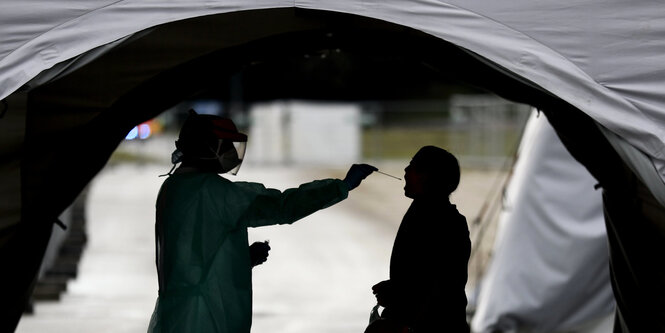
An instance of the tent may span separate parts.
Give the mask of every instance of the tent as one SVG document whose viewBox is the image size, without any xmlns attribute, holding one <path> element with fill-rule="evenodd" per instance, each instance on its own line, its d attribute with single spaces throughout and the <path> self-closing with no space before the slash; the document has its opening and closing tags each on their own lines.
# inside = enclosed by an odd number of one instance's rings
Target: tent
<svg viewBox="0 0 665 333">
<path fill-rule="evenodd" d="M 575 161 L 562 144 L 543 115 L 533 112 L 527 123 L 520 145 L 517 160 L 513 168 L 510 181 L 503 194 L 491 262 L 473 294 L 478 296 L 470 301 L 475 311 L 471 325 L 475 332 L 493 332 L 497 330 L 506 332 L 609 332 L 615 304 L 611 288 L 608 263 L 609 257 L 606 228 L 604 223 L 601 192 L 593 188 L 596 182 L 583 166 Z"/>
<path fill-rule="evenodd" d="M 617 307 L 617 328 L 624 332 L 665 331 L 665 266 L 651 257 L 663 252 L 665 233 L 665 99 L 661 97 L 665 82 L 665 22 L 662 2 L 576 0 L 571 2 L 507 0 L 489 2 L 479 1 L 389 0 L 378 2 L 352 0 L 288 1 L 273 0 L 241 1 L 154 1 L 150 0 L 28 1 L 7 0 L 0 3 L 0 113 L 2 208 L 0 219 L 0 263 L 9 274 L 1 274 L 3 316 L 0 331 L 12 331 L 29 294 L 54 221 L 101 168 L 130 128 L 185 98 L 215 88 L 231 98 L 271 99 L 280 96 L 304 98 L 409 96 L 432 93 L 423 83 L 441 83 L 452 77 L 542 110 L 571 154 L 586 167 L 602 187 L 611 258 L 610 270 Z M 306 60 L 331 59 L 325 65 Z"/>
</svg>

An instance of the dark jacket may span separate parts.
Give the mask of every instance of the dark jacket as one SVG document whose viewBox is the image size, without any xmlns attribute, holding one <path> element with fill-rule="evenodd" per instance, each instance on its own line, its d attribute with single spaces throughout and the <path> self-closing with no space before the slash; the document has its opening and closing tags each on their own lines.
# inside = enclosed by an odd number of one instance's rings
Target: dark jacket
<svg viewBox="0 0 665 333">
<path fill-rule="evenodd" d="M 391 297 L 394 301 L 383 311 L 383 316 L 397 320 L 413 328 L 417 332 L 468 332 L 469 328 L 466 321 L 466 308 L 467 302 L 465 290 L 468 275 L 467 270 L 471 247 L 468 228 L 465 217 L 459 213 L 455 205 L 451 204 L 447 198 L 426 198 L 414 200 L 404 217 L 397 233 L 391 257 L 390 268 Z"/>
</svg>

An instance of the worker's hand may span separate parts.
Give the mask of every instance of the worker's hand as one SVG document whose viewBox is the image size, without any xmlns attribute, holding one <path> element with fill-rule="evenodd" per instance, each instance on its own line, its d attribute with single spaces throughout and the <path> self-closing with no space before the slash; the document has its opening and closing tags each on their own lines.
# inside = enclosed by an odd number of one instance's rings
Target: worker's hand
<svg viewBox="0 0 665 333">
<path fill-rule="evenodd" d="M 347 173 L 343 181 L 346 183 L 350 191 L 354 189 L 360 185 L 361 181 L 367 177 L 371 173 L 378 170 L 376 167 L 366 164 L 353 164 Z"/>
<path fill-rule="evenodd" d="M 372 291 L 377 299 L 378 304 L 384 307 L 388 307 L 392 302 L 394 297 L 393 288 L 392 284 L 390 280 L 386 280 L 378 283 L 372 287 Z"/>
<path fill-rule="evenodd" d="M 249 246 L 251 265 L 253 267 L 259 265 L 263 263 L 267 260 L 269 250 L 271 249 L 267 241 L 263 242 L 255 242 Z"/>
</svg>

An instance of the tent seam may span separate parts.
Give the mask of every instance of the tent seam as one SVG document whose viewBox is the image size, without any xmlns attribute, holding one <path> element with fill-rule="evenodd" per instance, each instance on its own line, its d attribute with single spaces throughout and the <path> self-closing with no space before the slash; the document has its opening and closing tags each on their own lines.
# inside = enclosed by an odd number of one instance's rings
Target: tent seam
<svg viewBox="0 0 665 333">
<path fill-rule="evenodd" d="M 439 1 L 451 7 L 466 11 L 474 14 L 478 16 L 486 19 L 496 24 L 504 27 L 511 31 L 515 32 L 523 36 L 525 36 L 529 39 L 543 46 L 553 53 L 557 55 L 566 60 L 573 65 L 588 77 L 592 81 L 600 85 L 602 85 L 591 77 L 576 64 L 572 62 L 565 56 L 552 48 L 547 44 L 545 44 L 538 39 L 534 37 L 519 30 L 517 30 L 508 25 L 507 25 L 481 13 L 471 10 L 467 8 L 455 5 L 445 2 Z"/>
<path fill-rule="evenodd" d="M 606 91 L 609 95 L 616 96 L 617 94 L 611 89 L 589 76 L 587 72 L 581 69 L 578 65 L 571 61 L 567 57 L 553 49 L 547 44 L 545 44 L 538 39 L 530 35 L 509 26 L 490 17 L 464 7 L 441 1 L 437 1 L 453 8 L 456 8 L 476 15 L 503 27 L 515 33 L 517 33 L 542 46 L 563 59 L 584 74 L 585 78 L 594 83 Z M 621 96 L 618 97 L 628 104 L 643 117 L 650 122 L 657 123 L 640 108 L 631 101 Z M 650 146 L 654 148 L 654 152 L 658 152 L 657 156 L 665 158 L 665 145 L 658 148 L 651 145 Z M 665 131 L 657 126 L 658 132 L 653 134 L 661 137 L 665 137 Z M 514 72 L 504 66 L 500 66 L 510 72 Z M 495 63 L 494 61 L 482 56 L 484 58 Z M 544 88 L 543 89 L 549 92 L 550 91 Z M 623 137 L 622 136 L 617 133 L 618 136 Z"/>
</svg>

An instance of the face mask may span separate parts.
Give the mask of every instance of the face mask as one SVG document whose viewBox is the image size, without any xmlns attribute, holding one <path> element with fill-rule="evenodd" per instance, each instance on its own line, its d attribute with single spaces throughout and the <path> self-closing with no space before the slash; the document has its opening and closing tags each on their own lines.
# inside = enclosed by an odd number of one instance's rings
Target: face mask
<svg viewBox="0 0 665 333">
<path fill-rule="evenodd" d="M 225 152 L 218 156 L 218 160 L 222 168 L 223 173 L 231 171 L 242 163 L 242 160 L 238 158 L 238 154 L 236 149 L 231 149 Z M 237 170 L 231 173 L 235 175 L 237 173 Z"/>
<path fill-rule="evenodd" d="M 212 150 L 216 157 L 221 167 L 221 173 L 231 173 L 232 175 L 236 175 L 242 163 L 245 149 L 245 142 L 233 142 L 233 147 L 220 154 L 218 153 L 222 148 L 223 140 L 219 140 L 217 150 Z"/>
</svg>

